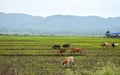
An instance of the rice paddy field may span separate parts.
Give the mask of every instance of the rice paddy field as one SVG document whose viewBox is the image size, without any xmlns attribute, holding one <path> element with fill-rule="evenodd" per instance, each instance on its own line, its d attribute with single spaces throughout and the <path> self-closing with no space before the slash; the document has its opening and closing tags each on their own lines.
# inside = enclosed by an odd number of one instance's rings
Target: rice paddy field
<svg viewBox="0 0 120 75">
<path fill-rule="evenodd" d="M 0 36 L 0 75 L 120 75 L 120 46 L 114 48 L 111 47 L 105 48 L 99 45 L 103 42 L 117 43 L 120 45 L 120 38 L 106 38 L 95 36 L 51 36 Z M 64 44 L 70 44 L 70 48 L 67 49 L 67 52 L 61 55 L 57 55 L 57 49 L 52 49 L 52 46 L 56 44 L 61 45 L 61 46 Z M 75 63 L 76 64 L 65 67 L 61 67 L 60 65 L 60 61 L 66 57 L 68 57 L 69 56 L 73 56 L 74 58 Z M 71 47 L 72 48 L 74 48 L 77 47 L 83 48 L 83 52 L 81 53 L 76 53 L 70 54 Z"/>
</svg>

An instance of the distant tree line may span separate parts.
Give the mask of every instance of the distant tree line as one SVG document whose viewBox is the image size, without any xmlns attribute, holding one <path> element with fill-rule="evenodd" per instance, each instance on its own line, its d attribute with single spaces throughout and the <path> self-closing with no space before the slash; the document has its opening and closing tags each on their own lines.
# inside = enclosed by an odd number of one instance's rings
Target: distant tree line
<svg viewBox="0 0 120 75">
<path fill-rule="evenodd" d="M 13 34 L 5 33 L 0 33 L 0 36 L 7 36 L 11 35 L 16 36 L 57 36 L 54 34 L 25 34 L 27 33 L 23 34 L 18 34 L 20 33 L 16 34 L 18 33 Z"/>
</svg>

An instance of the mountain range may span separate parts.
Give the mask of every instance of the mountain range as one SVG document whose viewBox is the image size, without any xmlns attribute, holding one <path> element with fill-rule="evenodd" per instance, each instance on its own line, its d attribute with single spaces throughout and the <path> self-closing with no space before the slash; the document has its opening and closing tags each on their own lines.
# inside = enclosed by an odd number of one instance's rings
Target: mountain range
<svg viewBox="0 0 120 75">
<path fill-rule="evenodd" d="M 10 33 L 17 34 L 48 34 L 55 34 L 62 35 L 60 34 L 71 35 L 104 35 L 106 31 L 112 31 L 116 32 L 120 31 L 120 17 L 113 17 L 105 18 L 97 16 L 81 16 L 65 15 L 55 15 L 44 17 L 28 15 L 29 14 L 15 13 L 11 13 L 5 14 L 7 13 L 0 12 L 0 33 L 5 33 L 12 34 Z"/>
</svg>

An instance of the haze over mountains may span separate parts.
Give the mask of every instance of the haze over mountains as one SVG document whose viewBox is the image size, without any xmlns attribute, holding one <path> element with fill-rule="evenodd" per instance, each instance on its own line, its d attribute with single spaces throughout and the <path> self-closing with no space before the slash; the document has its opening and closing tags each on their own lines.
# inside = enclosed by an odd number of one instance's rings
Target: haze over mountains
<svg viewBox="0 0 120 75">
<path fill-rule="evenodd" d="M 24 33 L 31 34 L 61 34 L 59 35 L 64 34 L 69 35 L 67 34 L 74 35 L 104 35 L 106 31 L 118 31 L 116 32 L 120 31 L 120 17 L 109 18 L 105 18 L 96 16 L 79 16 L 63 15 L 54 15 L 46 17 L 35 16 L 27 15 L 28 14 L 8 13 L 10 14 L 2 13 L 1 11 L 0 16 L 0 33 L 9 33 L 26 34 Z"/>
</svg>

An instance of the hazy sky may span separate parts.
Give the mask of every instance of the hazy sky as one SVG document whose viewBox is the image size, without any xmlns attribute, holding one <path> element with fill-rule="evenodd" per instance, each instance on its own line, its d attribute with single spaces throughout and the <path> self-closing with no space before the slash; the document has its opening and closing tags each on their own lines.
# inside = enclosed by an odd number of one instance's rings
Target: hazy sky
<svg viewBox="0 0 120 75">
<path fill-rule="evenodd" d="M 22 13 L 38 16 L 42 16 L 46 17 L 47 16 L 59 14 L 64 15 L 70 15 L 87 16 L 93 16 L 110 17 L 115 17 L 119 16 L 120 18 L 120 0 L 0 0 L 0 12 L 13 13 Z"/>
</svg>

